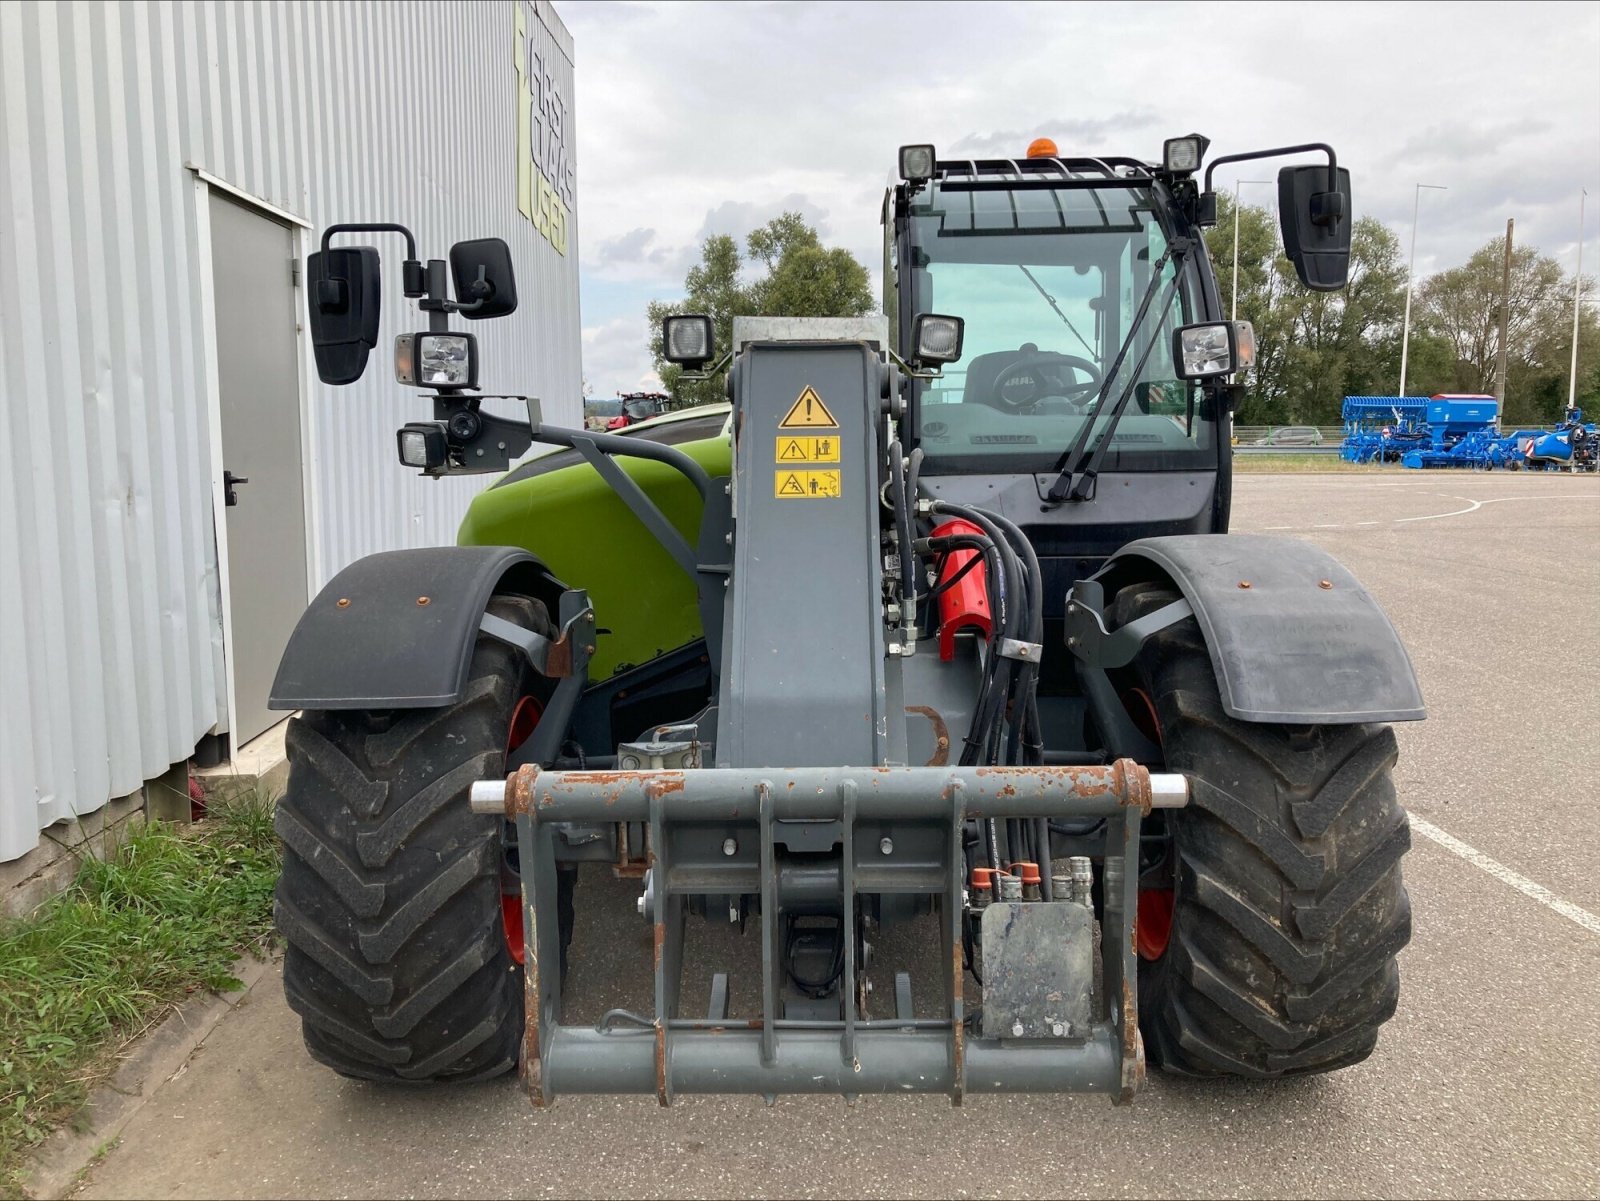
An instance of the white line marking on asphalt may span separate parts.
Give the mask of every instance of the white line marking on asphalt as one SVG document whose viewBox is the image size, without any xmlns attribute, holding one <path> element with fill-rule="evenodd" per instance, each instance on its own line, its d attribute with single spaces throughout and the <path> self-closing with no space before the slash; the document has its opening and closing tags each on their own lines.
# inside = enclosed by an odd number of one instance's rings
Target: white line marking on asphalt
<svg viewBox="0 0 1600 1201">
<path fill-rule="evenodd" d="M 1410 815 L 1411 828 L 1499 880 L 1550 909 L 1575 922 L 1596 935 L 1600 935 L 1600 918 L 1586 910 L 1560 898 L 1542 886 L 1516 872 L 1418 816 Z"/>
<path fill-rule="evenodd" d="M 1477 500 L 1452 494 L 1436 493 L 1450 499 L 1468 501 L 1468 507 L 1446 512 L 1391 519 L 1390 524 L 1402 524 L 1468 514 L 1476 511 L 1489 504 L 1517 501 L 1550 500 L 1575 500 L 1592 501 L 1592 497 L 1555 495 L 1505 497 Z M 1260 532 L 1300 529 L 1341 529 L 1382 525 L 1383 521 L 1369 520 L 1356 522 L 1301 525 L 1280 525 L 1260 527 Z"/>
<path fill-rule="evenodd" d="M 1452 499 L 1469 501 L 1467 508 L 1440 513 L 1394 519 L 1395 524 L 1437 519 L 1470 513 L 1482 507 L 1484 502 L 1449 494 L 1437 494 Z"/>
</svg>

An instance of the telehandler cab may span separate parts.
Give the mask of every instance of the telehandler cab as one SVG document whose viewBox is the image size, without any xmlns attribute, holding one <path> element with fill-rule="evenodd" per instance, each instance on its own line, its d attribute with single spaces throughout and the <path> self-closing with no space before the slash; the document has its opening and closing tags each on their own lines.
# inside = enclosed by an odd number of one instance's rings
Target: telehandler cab
<svg viewBox="0 0 1600 1201">
<path fill-rule="evenodd" d="M 1126 158 L 939 159 L 930 145 L 905 146 L 883 209 L 885 313 L 856 319 L 737 318 L 728 348 L 715 347 L 709 317 L 670 317 L 662 333 L 667 358 L 705 376 L 725 370 L 729 405 L 675 413 L 615 435 L 544 425 L 537 399 L 517 421 L 482 406 L 475 339 L 448 324 L 510 313 L 517 294 L 504 242 L 470 241 L 423 265 L 401 226 L 332 226 L 309 264 L 311 324 L 323 379 L 356 380 L 378 338 L 379 253 L 331 241 L 364 230 L 405 236 L 404 291 L 430 319 L 395 340 L 397 378 L 434 391 L 435 418 L 398 431 L 400 460 L 430 475 L 507 470 L 536 442 L 553 449 L 512 469 L 470 505 L 457 546 L 382 553 L 347 566 L 314 600 L 286 648 L 271 703 L 290 710 L 290 782 L 277 814 L 287 859 L 277 896 L 287 991 L 312 1056 L 347 1075 L 391 1082 L 468 1081 L 519 1068 L 537 1104 L 567 1093 L 817 1093 L 1081 1091 L 1130 1100 L 1151 1060 L 1189 1075 L 1266 1077 L 1333 1070 L 1366 1058 L 1394 1007 L 1411 912 L 1399 869 L 1409 830 L 1392 783 L 1394 723 L 1424 716 L 1408 655 L 1378 604 L 1336 560 L 1298 539 L 1230 534 L 1230 419 L 1255 350 L 1249 326 L 1226 320 L 1201 231 L 1217 219 L 1211 172 L 1226 162 L 1319 151 L 1327 161 L 1281 169 L 1279 199 L 1285 252 L 1308 288 L 1344 286 L 1352 220 L 1348 174 L 1322 144 L 1222 157 L 1200 172 L 1207 139 L 1172 138 L 1157 165 Z M 652 937 L 638 942 L 639 1000 L 580 1023 L 562 1018 L 580 869 L 632 881 Z M 741 932 L 759 966 L 743 978 L 692 949 L 691 917 Z M 903 922 L 928 935 L 929 956 L 898 968 L 871 945 Z"/>
</svg>

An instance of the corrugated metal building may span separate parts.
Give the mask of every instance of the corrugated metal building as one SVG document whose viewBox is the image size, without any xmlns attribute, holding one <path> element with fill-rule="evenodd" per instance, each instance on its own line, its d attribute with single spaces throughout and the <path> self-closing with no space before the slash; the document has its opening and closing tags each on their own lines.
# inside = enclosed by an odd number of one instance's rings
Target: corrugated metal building
<svg viewBox="0 0 1600 1201">
<path fill-rule="evenodd" d="M 399 292 L 400 242 L 373 239 L 385 255 L 381 343 L 359 385 L 331 390 L 315 377 L 298 269 L 329 222 L 399 220 L 416 232 L 422 258 L 443 258 L 452 240 L 500 235 L 512 248 L 522 306 L 512 317 L 478 324 L 485 387 L 542 396 L 547 419 L 571 425 L 582 419 L 571 38 L 546 0 L 280 4 L 259 0 L 60 4 L 0 3 L 0 125 L 7 153 L 0 179 L 0 335 L 6 443 L 0 449 L 0 863 L 26 853 L 53 822 L 92 811 L 188 758 L 208 732 L 243 742 L 261 728 L 274 639 L 328 577 L 354 558 L 386 548 L 451 542 L 465 502 L 487 479 L 422 480 L 395 461 L 395 428 L 430 413 L 427 400 L 393 383 L 387 341 L 399 330 L 426 327 Z M 240 477 L 237 507 L 226 507 L 224 472 Z"/>
</svg>

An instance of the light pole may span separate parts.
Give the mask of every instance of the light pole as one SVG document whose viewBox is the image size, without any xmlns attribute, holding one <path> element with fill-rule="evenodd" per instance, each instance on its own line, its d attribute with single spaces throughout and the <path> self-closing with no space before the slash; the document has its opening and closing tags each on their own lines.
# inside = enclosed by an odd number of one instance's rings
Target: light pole
<svg viewBox="0 0 1600 1201">
<path fill-rule="evenodd" d="M 1406 377 L 1408 358 L 1409 326 L 1413 287 L 1417 225 L 1421 189 L 1426 188 L 1437 190 L 1447 190 L 1446 186 L 1417 183 L 1414 197 L 1414 206 L 1404 314 L 1399 390 L 1398 395 L 1402 397 L 1406 394 Z"/>
<path fill-rule="evenodd" d="M 1581 273 L 1584 232 L 1584 204 L 1587 194 L 1584 188 L 1580 198 L 1580 225 L 1574 291 L 1571 363 L 1569 374 L 1569 391 L 1567 407 L 1571 411 L 1575 406 L 1575 390 L 1578 354 L 1579 315 L 1581 301 L 1582 279 Z"/>
<path fill-rule="evenodd" d="M 1269 184 L 1273 182 L 1269 180 L 1241 180 L 1236 180 L 1233 219 L 1232 300 L 1229 320 L 1237 320 L 1239 239 L 1240 219 L 1240 189 L 1244 183 L 1261 184 Z"/>
</svg>

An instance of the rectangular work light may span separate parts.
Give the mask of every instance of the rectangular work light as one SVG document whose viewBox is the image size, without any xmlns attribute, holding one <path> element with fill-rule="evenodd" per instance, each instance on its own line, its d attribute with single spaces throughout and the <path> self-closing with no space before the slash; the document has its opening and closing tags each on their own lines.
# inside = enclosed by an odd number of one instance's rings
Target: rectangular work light
<svg viewBox="0 0 1600 1201">
<path fill-rule="evenodd" d="M 919 314 L 915 319 L 913 329 L 913 350 L 915 359 L 922 364 L 945 364 L 955 362 L 961 358 L 964 333 L 964 320 L 958 317 L 935 314 Z"/>
<path fill-rule="evenodd" d="M 1163 167 L 1166 172 L 1174 174 L 1191 174 L 1199 169 L 1205 151 L 1209 145 L 1209 139 L 1200 134 L 1192 134 L 1166 140 L 1163 146 Z"/>
<path fill-rule="evenodd" d="M 1250 322 L 1206 322 L 1182 327 L 1174 332 L 1174 358 L 1177 374 L 1185 380 L 1199 380 L 1219 378 L 1247 370 L 1253 365 L 1256 350 L 1253 329 Z"/>
<path fill-rule="evenodd" d="M 909 183 L 920 183 L 928 181 L 933 177 L 936 167 L 935 147 L 930 144 L 915 144 L 900 147 L 898 154 L 900 178 Z"/>
<path fill-rule="evenodd" d="M 440 421 L 410 423 L 397 431 L 397 438 L 399 457 L 402 464 L 421 470 L 435 469 L 445 465 L 448 455 L 448 439 L 445 424 Z"/>
<path fill-rule="evenodd" d="M 695 370 L 701 368 L 714 357 L 714 340 L 711 317 L 699 314 L 668 316 L 663 321 L 663 355 L 670 362 Z"/>
<path fill-rule="evenodd" d="M 447 391 L 475 387 L 477 382 L 477 348 L 475 335 L 465 333 L 442 333 L 422 332 L 398 335 L 395 341 L 395 376 L 399 383 Z"/>
</svg>

